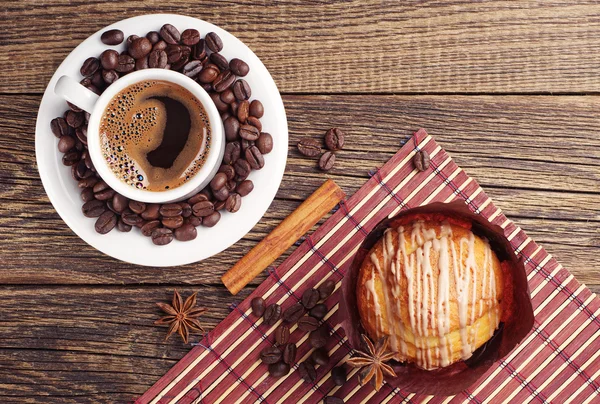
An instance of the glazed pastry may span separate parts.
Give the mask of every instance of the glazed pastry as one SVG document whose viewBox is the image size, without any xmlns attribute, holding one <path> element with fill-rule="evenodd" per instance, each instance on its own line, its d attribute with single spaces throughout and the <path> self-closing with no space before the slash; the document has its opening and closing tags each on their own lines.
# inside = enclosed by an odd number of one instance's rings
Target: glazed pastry
<svg viewBox="0 0 600 404">
<path fill-rule="evenodd" d="M 369 252 L 361 266 L 357 282 L 357 303 L 362 325 L 373 341 L 387 334 L 390 338 L 390 348 L 397 353 L 395 359 L 402 362 L 409 362 L 428 370 L 447 366 L 461 360 L 468 359 L 474 351 L 490 339 L 499 325 L 502 314 L 502 302 L 504 287 L 502 266 L 487 240 L 476 235 L 466 228 L 457 224 L 429 220 L 425 218 L 394 228 L 388 228 L 382 237 Z"/>
</svg>

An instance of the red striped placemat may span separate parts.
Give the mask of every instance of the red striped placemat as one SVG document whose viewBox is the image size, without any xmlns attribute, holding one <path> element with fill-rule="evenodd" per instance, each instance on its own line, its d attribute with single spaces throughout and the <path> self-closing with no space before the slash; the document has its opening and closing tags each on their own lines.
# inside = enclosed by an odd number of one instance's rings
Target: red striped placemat
<svg viewBox="0 0 600 404">
<path fill-rule="evenodd" d="M 438 403 L 537 402 L 586 403 L 600 400 L 600 319 L 600 300 L 513 223 L 497 208 L 474 180 L 461 170 L 431 136 L 421 129 L 352 197 L 340 204 L 339 209 L 286 260 L 245 300 L 162 378 L 139 399 L 137 403 L 239 403 L 254 402 L 277 403 L 317 403 L 326 395 L 334 395 L 350 403 L 390 403 L 403 402 Z M 337 320 L 338 298 L 336 292 L 325 302 L 330 310 L 325 319 L 333 335 L 327 347 L 331 357 L 330 365 L 318 367 L 316 383 L 305 384 L 293 369 L 286 378 L 276 379 L 270 377 L 258 358 L 260 350 L 274 343 L 273 332 L 279 323 L 270 327 L 250 314 L 250 299 L 262 295 L 268 304 L 277 302 L 285 309 L 298 301 L 304 290 L 318 285 L 327 279 L 341 280 L 364 237 L 379 221 L 402 210 L 433 202 L 449 202 L 463 199 L 470 209 L 502 227 L 515 250 L 525 260 L 535 317 L 534 329 L 510 355 L 490 368 L 479 383 L 453 397 L 418 396 L 386 384 L 378 393 L 369 384 L 360 388 L 355 370 L 349 373 L 349 381 L 342 387 L 336 387 L 331 379 L 330 368 L 344 362 L 352 354 Z M 297 363 L 306 359 L 310 352 L 307 335 L 293 326 L 290 340 L 298 345 Z M 423 173 L 413 169 L 411 158 L 420 149 L 426 150 L 431 156 L 431 167 Z"/>
</svg>

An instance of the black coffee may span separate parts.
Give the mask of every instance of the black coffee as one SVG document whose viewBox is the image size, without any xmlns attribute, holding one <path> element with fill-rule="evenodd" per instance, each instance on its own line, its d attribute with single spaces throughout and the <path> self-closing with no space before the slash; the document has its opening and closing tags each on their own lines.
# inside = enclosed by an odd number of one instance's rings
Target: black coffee
<svg viewBox="0 0 600 404">
<path fill-rule="evenodd" d="M 161 191 L 175 188 L 183 184 L 195 175 L 203 165 L 210 149 L 211 131 L 206 111 L 200 101 L 185 88 L 169 82 L 156 80 L 137 83 L 124 89 L 113 98 L 104 112 L 100 125 L 100 139 L 103 155 L 114 173 L 124 182 L 137 188 L 153 191 Z"/>
</svg>

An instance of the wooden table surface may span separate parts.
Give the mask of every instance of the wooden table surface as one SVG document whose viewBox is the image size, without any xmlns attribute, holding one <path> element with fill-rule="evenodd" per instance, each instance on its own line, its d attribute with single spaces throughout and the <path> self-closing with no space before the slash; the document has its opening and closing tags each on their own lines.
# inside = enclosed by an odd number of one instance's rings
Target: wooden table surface
<svg viewBox="0 0 600 404">
<path fill-rule="evenodd" d="M 0 402 L 126 402 L 140 395 L 191 349 L 175 337 L 164 343 L 165 329 L 151 325 L 160 314 L 153 302 L 168 300 L 175 287 L 185 294 L 198 290 L 201 304 L 210 310 L 203 320 L 210 329 L 227 315 L 229 303 L 242 301 L 264 277 L 233 298 L 220 283 L 220 276 L 327 178 L 332 178 L 350 195 L 364 183 L 369 169 L 380 166 L 398 150 L 401 139 L 424 126 L 470 175 L 476 178 L 501 209 L 595 292 L 600 291 L 600 67 L 600 6 L 594 1 L 438 1 L 400 2 L 391 0 L 301 1 L 170 1 L 119 2 L 4 0 L 0 14 L 0 259 Z M 79 239 L 56 214 L 44 191 L 35 165 L 34 126 L 41 95 L 55 69 L 73 48 L 97 29 L 126 17 L 157 12 L 189 14 L 221 26 L 245 42 L 265 63 L 282 93 L 289 122 L 290 144 L 287 169 L 277 197 L 261 222 L 236 245 L 204 262 L 169 269 L 132 266 L 103 255 Z M 313 160 L 300 157 L 293 146 L 303 136 L 320 136 L 333 125 L 348 131 L 347 146 L 339 155 L 336 167 L 327 175 L 317 170 Z"/>
</svg>

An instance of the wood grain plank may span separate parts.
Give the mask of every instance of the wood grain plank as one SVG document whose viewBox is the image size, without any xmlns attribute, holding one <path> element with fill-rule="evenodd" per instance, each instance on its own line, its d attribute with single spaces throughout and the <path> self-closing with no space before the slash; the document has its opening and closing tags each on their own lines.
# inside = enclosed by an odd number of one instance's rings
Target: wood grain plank
<svg viewBox="0 0 600 404">
<path fill-rule="evenodd" d="M 41 92 L 55 69 L 68 53 L 86 37 L 108 24 L 133 15 L 162 12 L 185 14 L 205 19 L 226 29 L 246 43 L 262 59 L 283 92 L 328 93 L 366 92 L 370 93 L 399 92 L 421 93 L 438 92 L 480 93 L 485 92 L 506 93 L 510 92 L 583 93 L 600 91 L 600 57 L 597 42 L 600 31 L 600 4 L 591 0 L 580 0 L 568 2 L 510 1 L 479 1 L 457 0 L 446 2 L 431 0 L 415 2 L 345 0 L 340 2 L 317 1 L 299 2 L 295 0 L 254 2 L 247 0 L 233 2 L 205 1 L 201 7 L 188 0 L 161 1 L 157 0 L 111 2 L 58 0 L 41 4 L 35 0 L 11 0 L 3 2 L 2 17 L 4 29 L 0 42 L 0 60 L 4 75 L 12 79 L 0 81 L 0 92 L 22 93 Z"/>
</svg>

